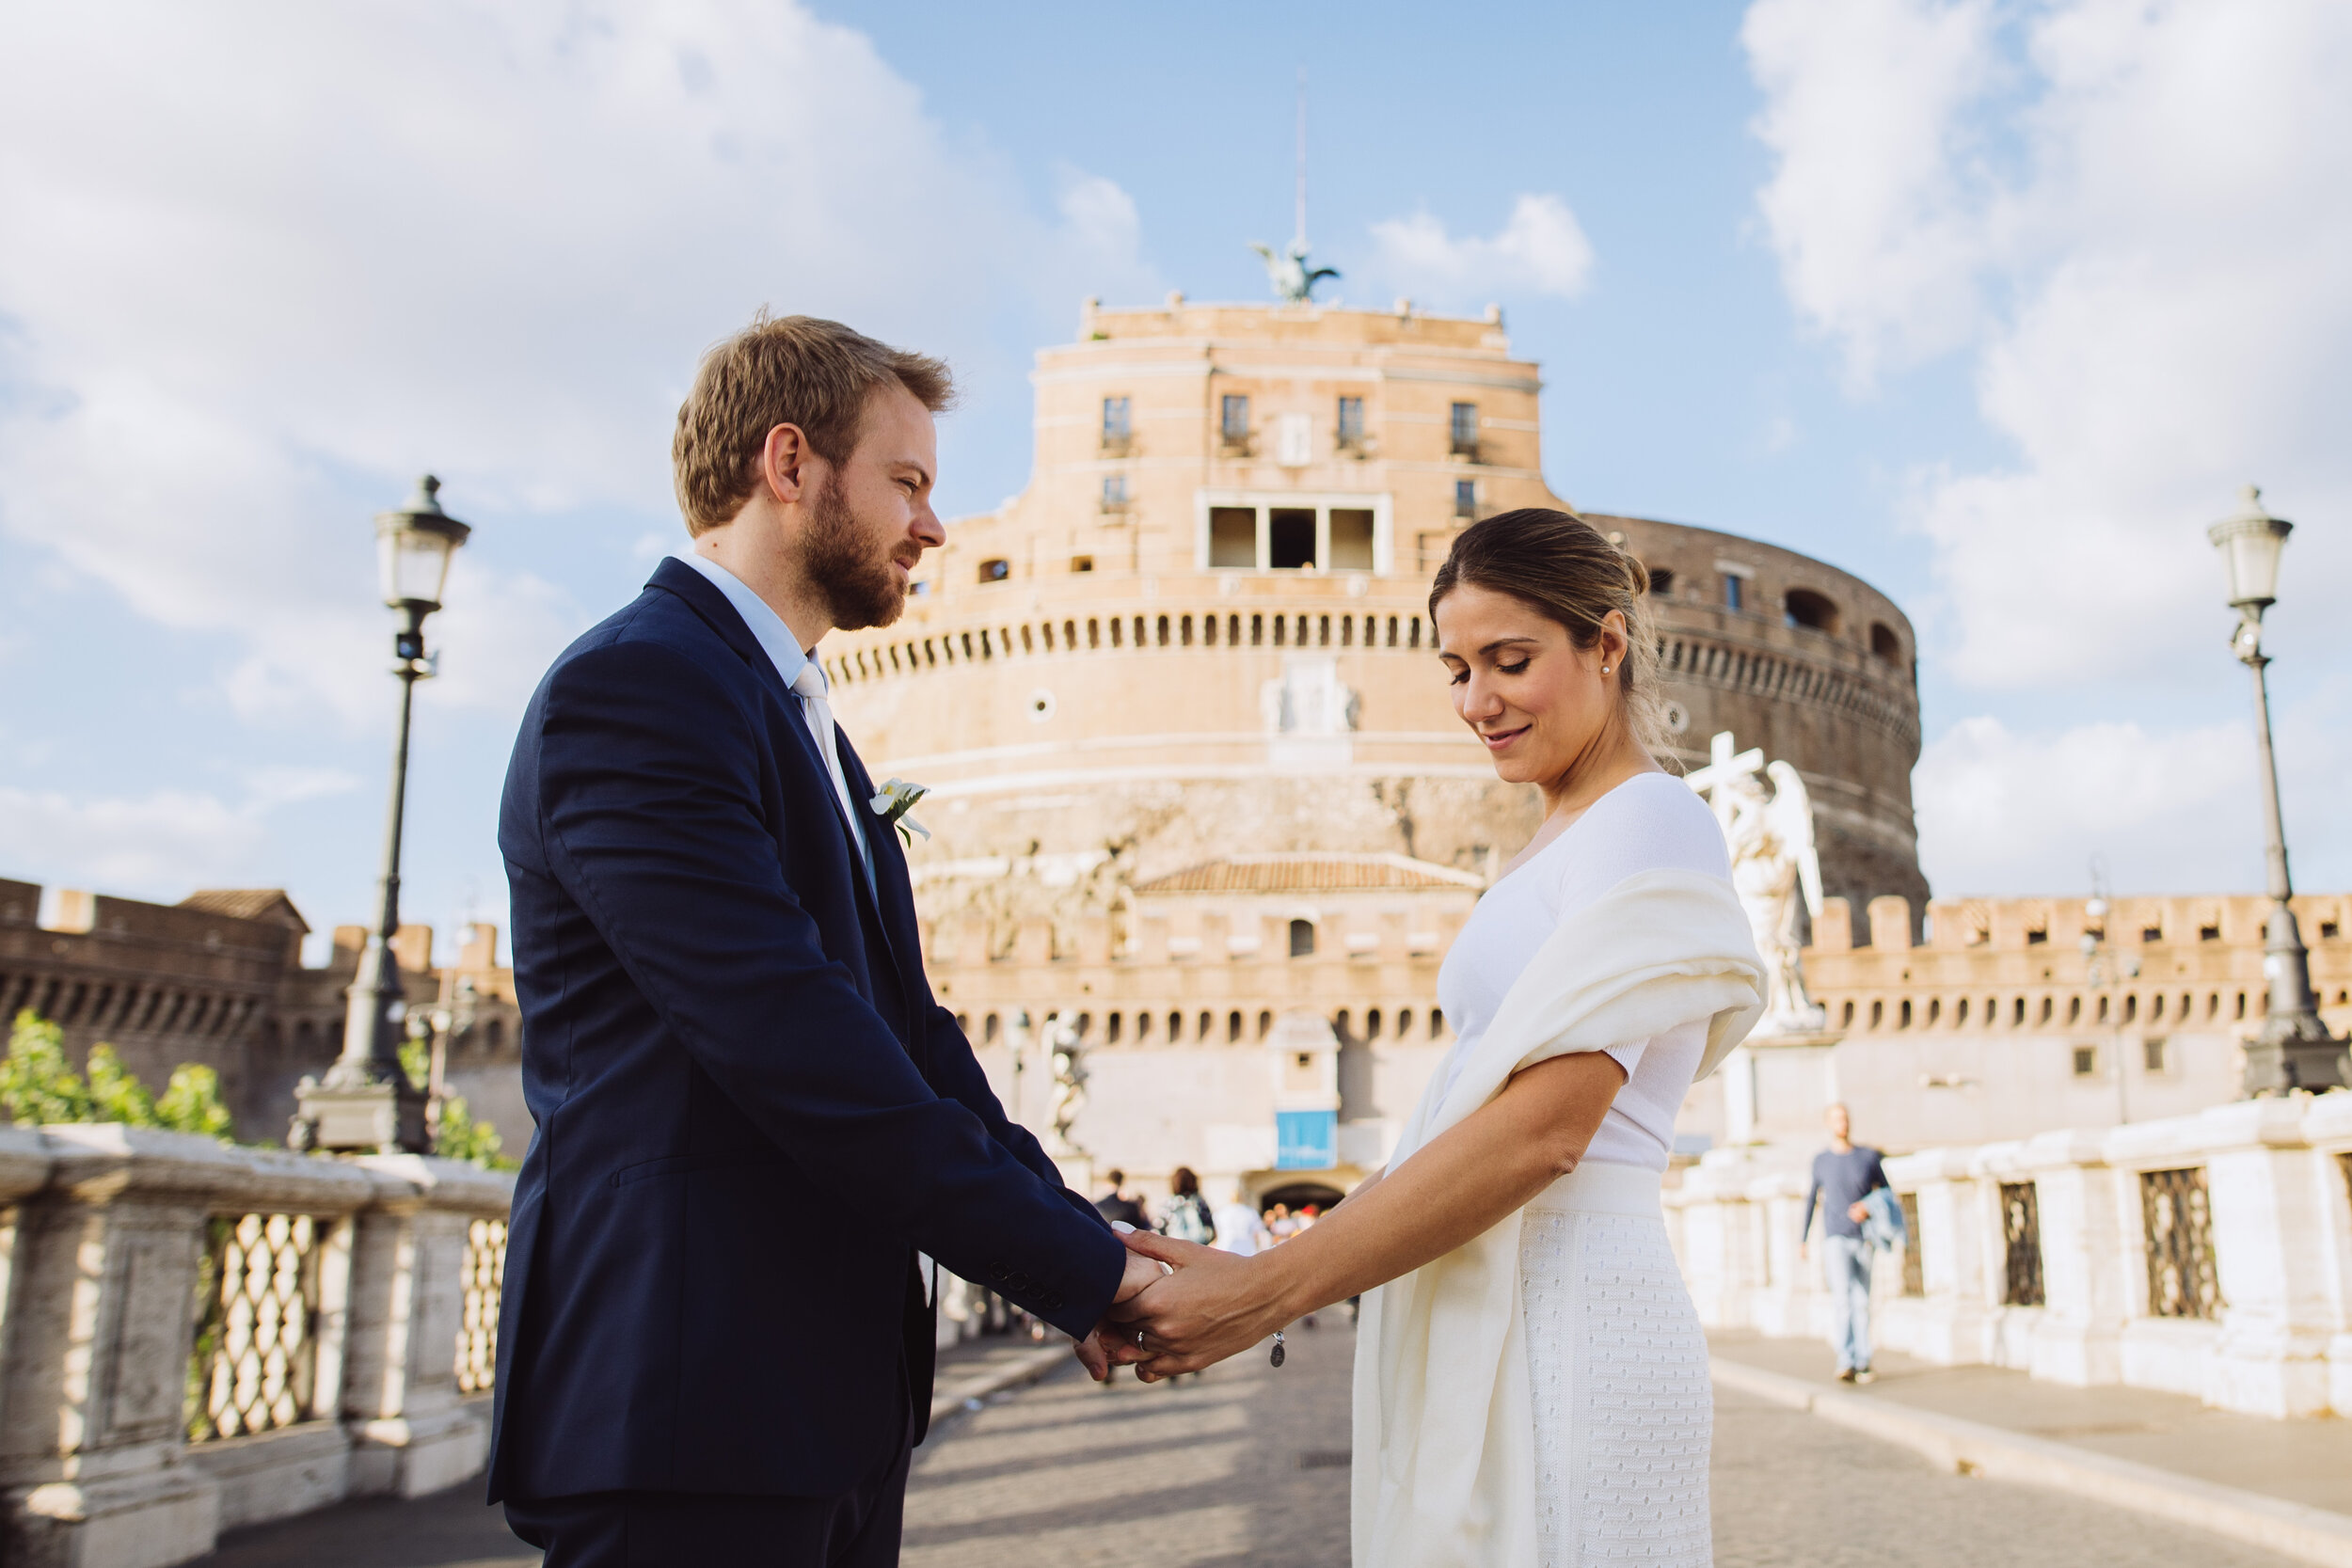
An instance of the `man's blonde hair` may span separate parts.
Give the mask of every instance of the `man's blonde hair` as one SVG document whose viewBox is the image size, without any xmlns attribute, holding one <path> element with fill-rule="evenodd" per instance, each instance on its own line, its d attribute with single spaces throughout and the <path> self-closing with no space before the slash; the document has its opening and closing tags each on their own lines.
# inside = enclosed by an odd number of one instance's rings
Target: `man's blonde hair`
<svg viewBox="0 0 2352 1568">
<path fill-rule="evenodd" d="M 935 414 L 952 405 L 955 391 L 948 367 L 940 359 L 891 347 L 835 322 L 807 316 L 770 317 L 764 308 L 745 329 L 713 346 L 702 358 L 691 390 L 679 409 L 673 443 L 674 483 L 690 534 L 698 535 L 732 520 L 755 491 L 758 460 L 769 432 L 779 423 L 798 426 L 814 453 L 838 467 L 855 450 L 867 403 L 878 388 L 896 382 Z"/>
</svg>

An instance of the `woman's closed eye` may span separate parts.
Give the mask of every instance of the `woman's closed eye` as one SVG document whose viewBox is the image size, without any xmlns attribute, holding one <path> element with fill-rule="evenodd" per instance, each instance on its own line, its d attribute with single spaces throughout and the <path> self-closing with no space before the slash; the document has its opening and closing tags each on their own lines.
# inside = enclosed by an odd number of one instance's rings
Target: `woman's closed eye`
<svg viewBox="0 0 2352 1568">
<path fill-rule="evenodd" d="M 1494 666 L 1496 672 L 1502 674 L 1515 676 L 1526 673 L 1532 655 L 1510 663 L 1499 663 Z M 1465 684 L 1471 671 L 1465 665 L 1452 670 L 1448 680 L 1451 685 Z"/>
</svg>

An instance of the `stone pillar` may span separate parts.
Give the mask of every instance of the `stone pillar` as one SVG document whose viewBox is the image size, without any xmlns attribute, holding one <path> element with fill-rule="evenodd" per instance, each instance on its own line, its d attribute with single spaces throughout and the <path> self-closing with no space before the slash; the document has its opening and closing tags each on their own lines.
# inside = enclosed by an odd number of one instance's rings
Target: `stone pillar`
<svg viewBox="0 0 2352 1568">
<path fill-rule="evenodd" d="M 2305 1137 L 2303 1123 L 2310 1101 L 2298 1096 L 2249 1101 L 2205 1112 L 2194 1120 L 2205 1151 L 2217 1274 L 2226 1310 L 2206 1375 L 2203 1399 L 2220 1408 L 2276 1418 L 2323 1415 L 2330 1406 L 2328 1350 L 2341 1323 L 2336 1316 L 2329 1249 L 2314 1243 L 2330 1228 L 2345 1203 L 2342 1185 L 2328 1182 Z"/>
<path fill-rule="evenodd" d="M 341 1415 L 352 1441 L 350 1491 L 412 1497 L 452 1486 L 479 1471 L 487 1459 L 490 1423 L 487 1396 L 461 1396 L 456 1378 L 458 1337 L 464 1311 L 469 1235 L 476 1219 L 504 1222 L 511 1199 L 512 1178 L 458 1162 L 414 1155 L 364 1156 L 353 1161 L 374 1180 L 374 1203 L 358 1217 L 353 1239 L 348 1337 Z"/>
<path fill-rule="evenodd" d="M 7 1561 L 28 1568 L 153 1568 L 210 1551 L 223 1516 L 223 1495 L 241 1484 L 193 1460 L 185 1437 L 197 1275 L 211 1214 L 233 1211 L 328 1214 L 354 1207 L 363 1193 L 346 1167 L 286 1153 L 234 1149 L 199 1136 L 96 1124 L 8 1132 L 0 1171 L 22 1182 L 33 1143 L 47 1155 L 48 1185 L 18 1205 L 5 1366 L 0 1369 L 0 1506 L 5 1508 Z M 316 1380 L 337 1375 L 336 1325 L 324 1311 L 314 1325 Z M 332 1259 L 320 1258 L 323 1305 L 334 1296 Z M 334 1393 L 314 1379 L 309 1414 Z M 339 1486 L 341 1452 L 324 1456 Z"/>
<path fill-rule="evenodd" d="M 1997 1300 L 1987 1276 L 1984 1227 L 1988 1211 L 1970 1149 L 1935 1149 L 1885 1162 L 1891 1186 L 1915 1193 L 1919 1225 L 1911 1243 L 1919 1250 L 1925 1303 L 1917 1312 L 1906 1314 L 1918 1325 L 1913 1354 L 1940 1364 L 1975 1364 L 1986 1361 L 1993 1331 L 1991 1302 Z"/>
<path fill-rule="evenodd" d="M 2118 1205 L 2115 1175 L 2106 1163 L 2103 1134 L 2072 1130 L 2044 1134 L 2023 1144 L 2015 1169 L 2002 1179 L 2035 1182 L 2044 1306 L 2031 1330 L 2026 1364 L 2033 1376 L 2077 1386 L 2118 1384 L 2122 1377 L 2122 1335 L 2129 1317 L 2128 1270 L 2137 1259 L 2127 1243 L 2137 1223 L 2127 1228 Z"/>
</svg>

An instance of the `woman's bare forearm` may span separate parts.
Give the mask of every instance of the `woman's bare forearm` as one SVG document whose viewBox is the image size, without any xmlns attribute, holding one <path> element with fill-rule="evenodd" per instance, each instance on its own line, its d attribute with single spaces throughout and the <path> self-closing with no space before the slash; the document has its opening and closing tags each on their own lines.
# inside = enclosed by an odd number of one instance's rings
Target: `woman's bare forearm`
<svg viewBox="0 0 2352 1568">
<path fill-rule="evenodd" d="M 1627 1076 L 1614 1059 L 1599 1053 L 1581 1053 L 1549 1059 L 1514 1076 L 1495 1099 L 1374 1182 L 1367 1182 L 1311 1228 L 1265 1256 L 1263 1261 L 1289 1317 L 1301 1316 L 1392 1279 L 1454 1249 L 1491 1227 L 1577 1164 Z"/>
</svg>

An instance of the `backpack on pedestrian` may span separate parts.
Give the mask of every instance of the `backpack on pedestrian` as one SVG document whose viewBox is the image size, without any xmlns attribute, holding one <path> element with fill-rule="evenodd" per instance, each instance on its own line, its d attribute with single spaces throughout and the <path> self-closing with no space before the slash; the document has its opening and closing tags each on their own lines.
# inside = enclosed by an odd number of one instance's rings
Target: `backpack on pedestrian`
<svg viewBox="0 0 2352 1568">
<path fill-rule="evenodd" d="M 1213 1243 L 1216 1235 L 1216 1228 L 1206 1205 L 1197 1192 L 1179 1195 L 1171 1198 L 1157 1227 L 1159 1233 L 1168 1238 L 1206 1245 Z"/>
</svg>

